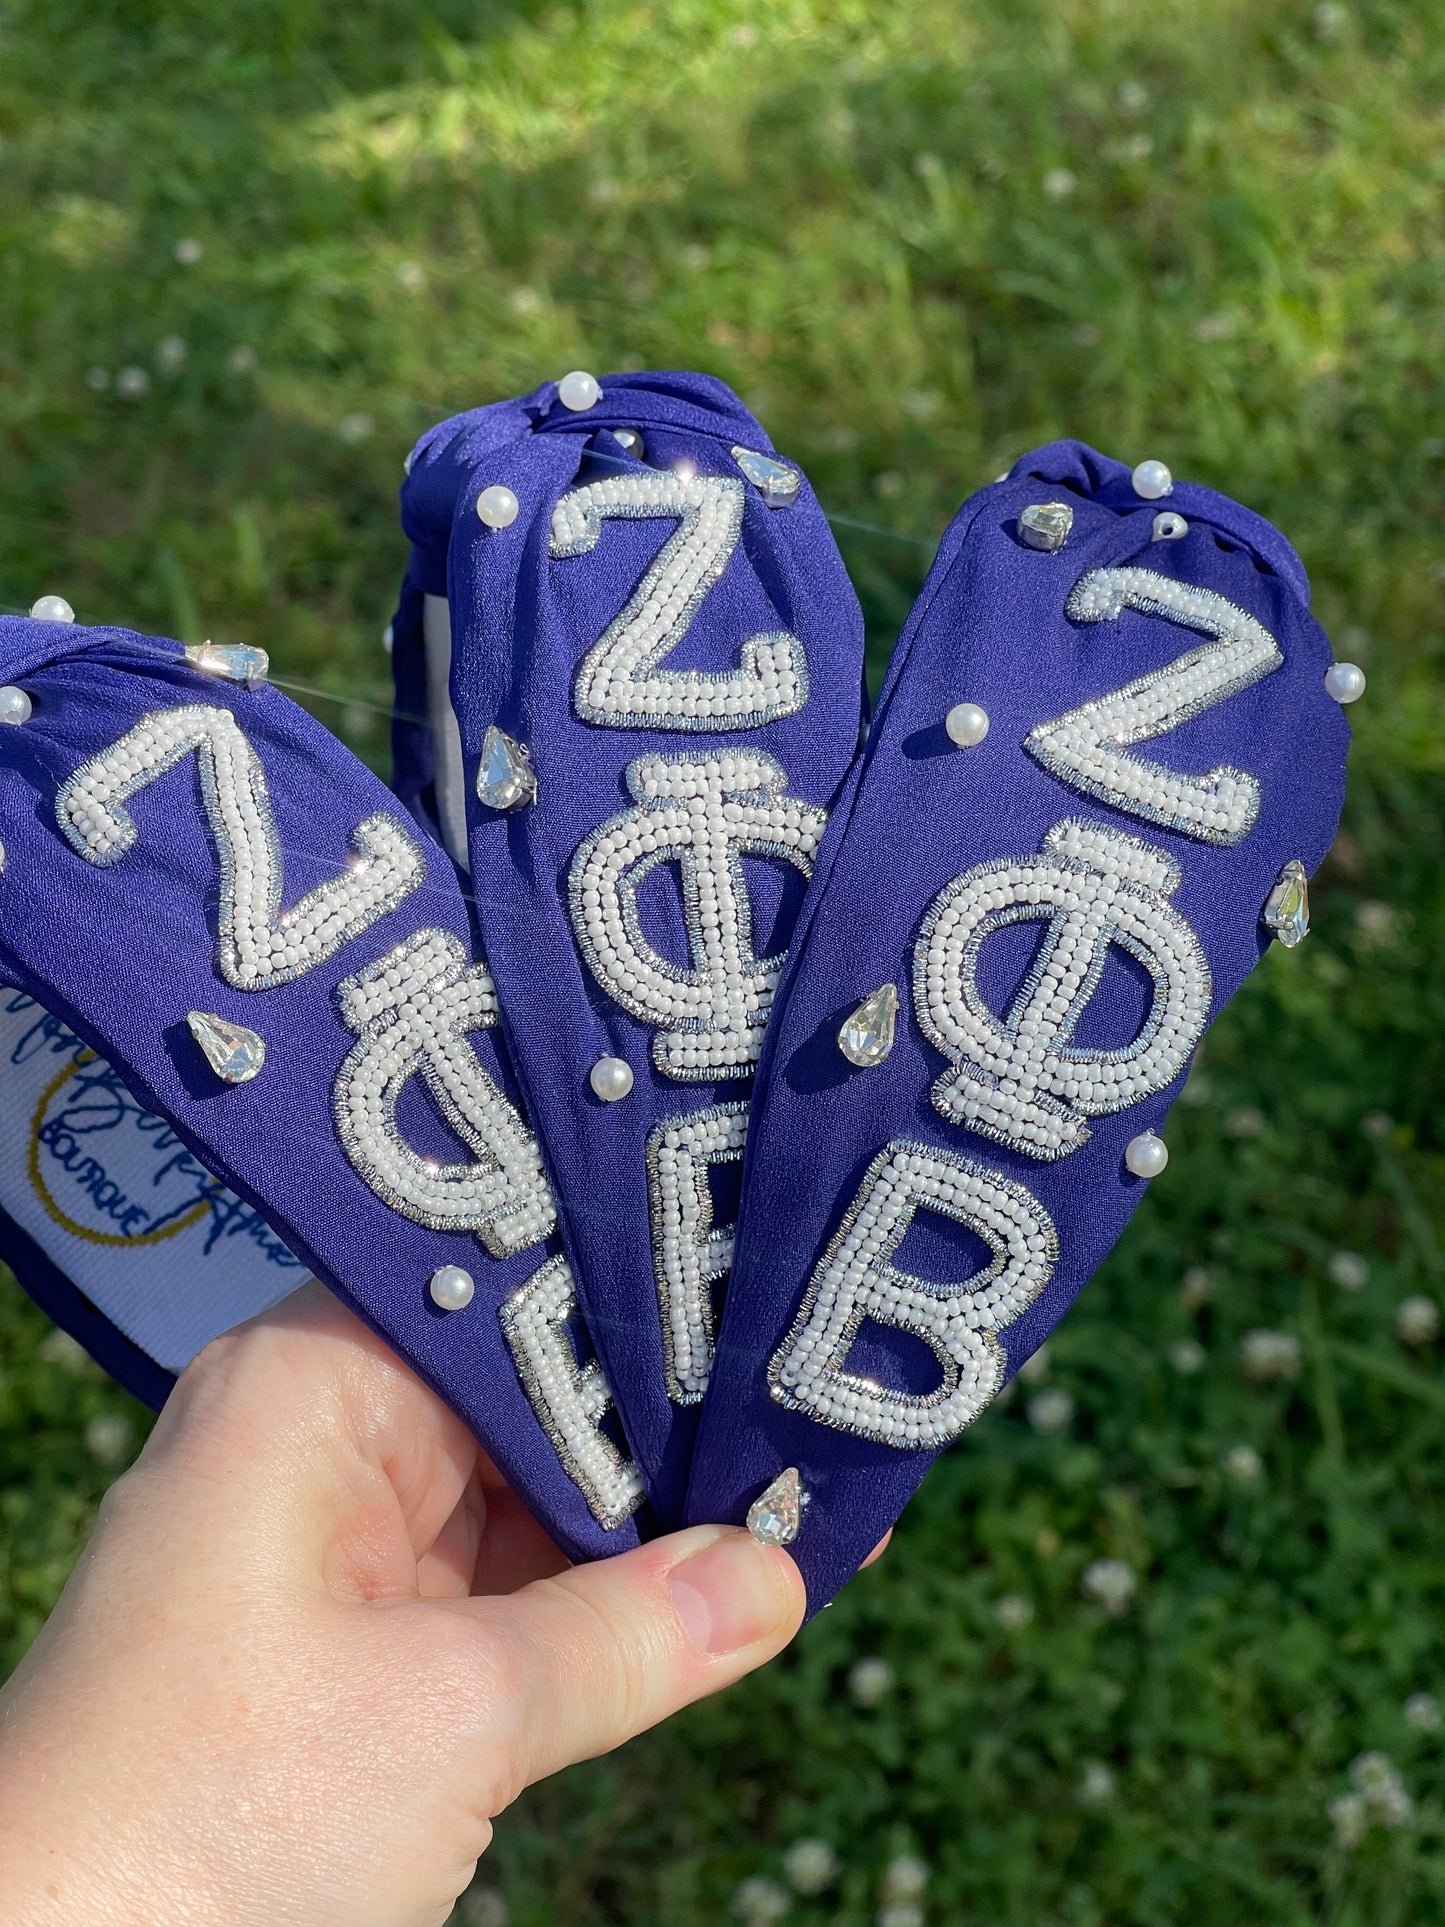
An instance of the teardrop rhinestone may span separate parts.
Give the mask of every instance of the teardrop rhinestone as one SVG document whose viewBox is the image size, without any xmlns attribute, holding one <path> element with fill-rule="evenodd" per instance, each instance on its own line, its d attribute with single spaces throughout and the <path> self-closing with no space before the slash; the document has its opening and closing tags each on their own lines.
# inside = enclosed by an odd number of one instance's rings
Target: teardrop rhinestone
<svg viewBox="0 0 1445 1927">
<path fill-rule="evenodd" d="M 748 1531 L 759 1544 L 785 1546 L 795 1541 L 801 1528 L 803 1508 L 808 1504 L 810 1495 L 803 1489 L 798 1468 L 790 1467 L 776 1477 L 748 1510 L 746 1521 Z"/>
<path fill-rule="evenodd" d="M 856 1066 L 867 1068 L 882 1062 L 890 1054 L 895 1041 L 898 991 L 891 982 L 882 986 L 862 1002 L 845 1021 L 838 1034 L 838 1044 L 843 1055 Z"/>
<path fill-rule="evenodd" d="M 239 1084 L 252 1080 L 264 1066 L 266 1054 L 265 1042 L 256 1032 L 214 1014 L 191 1010 L 187 1019 L 190 1031 L 216 1075 L 227 1084 Z"/>
<path fill-rule="evenodd" d="M 743 473 L 759 490 L 769 507 L 786 506 L 795 500 L 800 490 L 801 478 L 799 471 L 772 458 L 736 444 L 730 452 Z"/>
<path fill-rule="evenodd" d="M 1299 861 L 1292 859 L 1284 867 L 1264 906 L 1262 919 L 1267 930 L 1286 948 L 1295 948 L 1308 933 L 1310 925 L 1307 874 Z"/>
<path fill-rule="evenodd" d="M 1017 525 L 1021 541 L 1029 547 L 1043 551 L 1057 551 L 1063 546 L 1073 526 L 1074 511 L 1068 504 L 1057 502 L 1029 505 L 1020 512 Z"/>
<path fill-rule="evenodd" d="M 185 662 L 199 671 L 244 684 L 253 690 L 266 682 L 269 674 L 269 653 L 261 648 L 242 644 L 220 645 L 208 641 L 203 644 L 185 646 Z"/>
<path fill-rule="evenodd" d="M 493 724 L 485 732 L 476 782 L 476 794 L 482 803 L 496 810 L 510 810 L 534 801 L 537 794 L 537 780 L 527 748 Z"/>
</svg>

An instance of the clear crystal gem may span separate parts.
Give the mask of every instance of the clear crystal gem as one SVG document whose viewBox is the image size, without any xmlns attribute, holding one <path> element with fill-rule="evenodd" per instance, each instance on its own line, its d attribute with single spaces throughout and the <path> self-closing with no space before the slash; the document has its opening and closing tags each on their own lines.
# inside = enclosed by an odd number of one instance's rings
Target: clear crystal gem
<svg viewBox="0 0 1445 1927">
<path fill-rule="evenodd" d="M 795 1542 L 801 1527 L 803 1510 L 811 1496 L 803 1489 L 798 1469 L 791 1466 L 776 1477 L 748 1510 L 746 1522 L 748 1530 L 760 1544 L 783 1546 Z"/>
<path fill-rule="evenodd" d="M 626 453 L 641 461 L 646 459 L 643 437 L 637 430 L 627 427 L 618 427 L 611 430 L 613 437 Z"/>
<path fill-rule="evenodd" d="M 1292 859 L 1284 867 L 1264 906 L 1263 921 L 1266 928 L 1286 948 L 1295 948 L 1309 932 L 1308 877 L 1301 863 Z"/>
<path fill-rule="evenodd" d="M 267 651 L 258 647 L 237 644 L 221 645 L 208 641 L 203 644 L 186 646 L 184 653 L 186 662 L 202 672 L 244 684 L 253 689 L 266 682 L 269 674 L 269 656 Z"/>
<path fill-rule="evenodd" d="M 772 458 L 736 444 L 730 452 L 743 473 L 759 490 L 767 504 L 772 507 L 786 506 L 796 500 L 801 484 L 801 475 L 797 470 Z"/>
<path fill-rule="evenodd" d="M 253 1078 L 263 1069 L 266 1053 L 265 1042 L 256 1032 L 214 1014 L 191 1010 L 187 1020 L 191 1033 L 216 1075 L 225 1083 L 240 1084 Z"/>
<path fill-rule="evenodd" d="M 537 780 L 527 748 L 495 725 L 490 725 L 485 732 L 476 782 L 476 793 L 482 803 L 496 810 L 509 810 L 534 801 L 537 793 Z"/>
<path fill-rule="evenodd" d="M 838 1045 L 844 1056 L 855 1065 L 866 1068 L 881 1062 L 888 1056 L 894 1046 L 898 996 L 896 986 L 890 982 L 882 986 L 863 1001 L 845 1021 L 838 1033 Z"/>
<path fill-rule="evenodd" d="M 1067 504 L 1058 501 L 1026 506 L 1018 515 L 1018 530 L 1021 541 L 1032 548 L 1044 551 L 1056 551 L 1062 547 L 1072 528 L 1075 511 Z"/>
</svg>

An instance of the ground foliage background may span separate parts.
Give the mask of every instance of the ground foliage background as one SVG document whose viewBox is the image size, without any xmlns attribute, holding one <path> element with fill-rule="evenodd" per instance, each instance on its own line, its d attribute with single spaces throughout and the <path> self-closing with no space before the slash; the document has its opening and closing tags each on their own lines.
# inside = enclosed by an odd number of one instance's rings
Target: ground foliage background
<svg viewBox="0 0 1445 1927">
<path fill-rule="evenodd" d="M 892 1549 L 767 1675 L 608 1760 L 533 1792 L 508 1817 L 459 1922 L 690 1927 L 736 1916 L 848 1927 L 1054 1927 L 1445 1922 L 1445 1765 L 1425 1694 L 1445 1690 L 1444 1375 L 1417 1298 L 1441 1296 L 1445 725 L 1441 725 L 1445 15 L 1390 0 L 1315 8 L 1288 0 L 790 0 L 513 7 L 473 0 L 0 1 L 0 606 L 62 590 L 84 619 L 263 644 L 321 717 L 382 768 L 388 678 L 379 640 L 403 557 L 393 502 L 403 452 L 433 419 L 573 367 L 699 366 L 736 385 L 835 512 L 881 666 L 943 525 L 962 497 L 1031 445 L 1067 432 L 1235 493 L 1281 523 L 1304 555 L 1339 653 L 1365 663 L 1346 828 L 1316 891 L 1316 931 L 1298 953 L 1275 951 L 1215 1030 L 1171 1131 L 1174 1161 L 1036 1374 L 935 1469 Z M 105 1483 L 140 1445 L 145 1415 L 72 1355 L 7 1279 L 0 1287 L 0 1660 L 14 1663 L 62 1585 Z"/>
</svg>

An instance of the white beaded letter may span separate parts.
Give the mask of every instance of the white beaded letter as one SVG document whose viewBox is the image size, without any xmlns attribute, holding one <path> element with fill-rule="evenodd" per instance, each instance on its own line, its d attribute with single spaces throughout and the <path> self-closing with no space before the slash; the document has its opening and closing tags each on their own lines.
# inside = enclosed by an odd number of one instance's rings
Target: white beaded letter
<svg viewBox="0 0 1445 1927">
<path fill-rule="evenodd" d="M 139 831 L 124 801 L 196 751 L 203 799 L 220 862 L 218 966 L 227 983 L 244 990 L 261 990 L 296 979 L 325 960 L 417 889 L 425 869 L 419 842 L 398 818 L 384 813 L 367 818 L 353 831 L 353 856 L 335 877 L 315 887 L 282 913 L 283 865 L 266 778 L 261 763 L 229 710 L 208 705 L 191 704 L 152 713 L 76 772 L 60 788 L 55 809 L 61 830 L 81 855 L 99 868 L 113 864 L 135 846 Z"/>
<path fill-rule="evenodd" d="M 665 1074 L 683 1081 L 746 1075 L 756 1061 L 782 964 L 782 955 L 759 958 L 753 954 L 751 906 L 741 861 L 744 855 L 780 857 L 808 876 L 826 821 L 825 811 L 783 793 L 787 775 L 773 757 L 740 750 L 695 758 L 641 757 L 625 773 L 636 806 L 604 823 L 579 846 L 570 869 L 571 914 L 578 942 L 601 987 L 630 1013 L 660 1028 L 653 1042 L 654 1061 Z M 638 890 L 651 870 L 668 861 L 678 863 L 693 968 L 682 969 L 660 956 L 643 935 L 637 913 Z"/>
<path fill-rule="evenodd" d="M 565 1257 L 551 1258 L 501 1306 L 500 1318 L 505 1336 L 530 1403 L 570 1477 L 581 1490 L 594 1517 L 607 1531 L 617 1529 L 640 1505 L 644 1490 L 635 1464 L 624 1458 L 600 1428 L 612 1400 L 598 1361 L 579 1367 L 567 1326 L 577 1309 L 573 1281 Z"/>
<path fill-rule="evenodd" d="M 1167 666 L 1036 727 L 1024 741 L 1028 753 L 1065 782 L 1120 809 L 1212 844 L 1233 845 L 1246 837 L 1258 814 L 1260 794 L 1256 777 L 1225 765 L 1201 775 L 1180 774 L 1153 760 L 1133 754 L 1127 746 L 1159 737 L 1274 671 L 1284 661 L 1274 637 L 1249 612 L 1213 591 L 1176 581 L 1147 568 L 1134 566 L 1093 570 L 1075 586 L 1065 611 L 1077 623 L 1116 620 L 1126 607 L 1156 615 L 1219 639 L 1188 651 Z"/>
<path fill-rule="evenodd" d="M 729 1272 L 735 1227 L 714 1227 L 709 1166 L 742 1160 L 747 1124 L 747 1105 L 731 1102 L 660 1122 L 648 1137 L 647 1160 L 653 1246 L 669 1396 L 678 1404 L 697 1403 L 706 1391 L 716 1337 L 713 1286 Z"/>
<path fill-rule="evenodd" d="M 556 1214 L 537 1145 L 517 1111 L 478 1060 L 466 1037 L 499 1021 L 493 984 L 485 963 L 470 964 L 459 939 L 440 929 L 424 929 L 337 987 L 342 1016 L 360 1038 L 344 1061 L 333 1090 L 339 1132 L 351 1163 L 375 1194 L 413 1221 L 438 1230 L 475 1231 L 491 1254 L 503 1257 L 542 1241 L 554 1227 Z M 419 1155 L 401 1135 L 396 1107 L 411 1076 L 419 1074 L 448 1123 L 474 1155 L 471 1160 L 447 1163 Z"/>
<path fill-rule="evenodd" d="M 679 526 L 644 575 L 636 591 L 583 660 L 575 683 L 574 704 L 583 720 L 619 727 L 664 726 L 688 731 L 748 728 L 798 712 L 807 700 L 807 668 L 800 640 L 785 630 L 757 634 L 741 642 L 741 667 L 723 673 L 658 668 L 685 635 L 705 596 L 722 575 L 739 539 L 745 498 L 744 484 L 735 477 L 687 476 L 667 471 L 632 471 L 575 488 L 558 502 L 551 523 L 550 554 L 559 559 L 585 554 L 599 542 L 603 518 L 677 517 Z"/>
<path fill-rule="evenodd" d="M 983 863 L 946 885 L 927 913 L 915 951 L 915 1006 L 923 1032 L 956 1067 L 933 1086 L 933 1104 L 948 1119 L 1043 1161 L 1061 1158 L 1087 1141 L 1086 1117 L 1126 1109 L 1173 1081 L 1204 1031 L 1210 1007 L 1211 978 L 1204 952 L 1187 922 L 1165 901 L 1182 879 L 1171 856 L 1129 835 L 1076 820 L 1064 820 L 1045 834 L 1041 855 Z M 1142 962 L 1153 983 L 1153 1005 L 1137 1037 L 1121 1049 L 1074 1047 L 1072 1034 L 1098 986 L 1111 943 Z M 978 987 L 979 954 L 988 937 L 1007 924 L 1041 920 L 1049 925 L 1032 970 L 1005 1017 L 995 1016 Z"/>
<path fill-rule="evenodd" d="M 994 1396 L 1006 1363 L 996 1336 L 1039 1296 L 1058 1256 L 1055 1228 L 1047 1212 L 1023 1186 L 959 1155 L 897 1140 L 874 1158 L 841 1227 L 813 1273 L 796 1324 L 768 1367 L 773 1398 L 826 1424 L 901 1449 L 938 1449 L 957 1437 Z M 955 1285 L 934 1284 L 897 1269 L 892 1260 L 920 1208 L 935 1211 L 968 1228 L 993 1254 L 988 1268 Z M 920 1396 L 846 1371 L 847 1356 L 865 1320 L 907 1332 L 930 1347 L 942 1371 L 938 1387 Z"/>
</svg>

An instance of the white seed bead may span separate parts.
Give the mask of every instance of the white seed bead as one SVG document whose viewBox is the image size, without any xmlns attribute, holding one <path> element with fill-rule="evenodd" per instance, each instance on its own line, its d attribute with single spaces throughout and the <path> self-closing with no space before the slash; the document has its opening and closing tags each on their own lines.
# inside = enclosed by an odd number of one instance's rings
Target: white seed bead
<svg viewBox="0 0 1445 1927">
<path fill-rule="evenodd" d="M 1159 499 L 1172 492 L 1173 480 L 1171 472 L 1163 462 L 1151 459 L 1138 464 L 1132 472 L 1132 485 L 1136 494 L 1147 500 Z"/>
<path fill-rule="evenodd" d="M 74 610 L 67 600 L 59 595 L 48 594 L 40 597 L 32 606 L 29 613 L 32 618 L 37 620 L 64 623 L 73 623 L 75 619 Z"/>
<path fill-rule="evenodd" d="M 604 1102 L 614 1102 L 626 1097 L 633 1089 L 634 1075 L 630 1065 L 620 1058 L 609 1056 L 600 1059 L 593 1065 L 589 1074 L 589 1081 L 594 1094 Z"/>
<path fill-rule="evenodd" d="M 1325 672 L 1324 683 L 1328 695 L 1342 705 L 1353 703 L 1363 695 L 1366 687 L 1366 677 L 1358 665 L 1348 662 L 1336 662 Z"/>
<path fill-rule="evenodd" d="M 449 1311 L 459 1310 L 470 1304 L 475 1292 L 475 1283 L 471 1274 L 464 1268 L 450 1263 L 441 1267 L 433 1273 L 429 1282 L 429 1292 L 433 1301 L 439 1308 Z"/>
<path fill-rule="evenodd" d="M 0 723 L 11 725 L 22 725 L 30 719 L 32 712 L 31 699 L 24 690 L 14 686 L 0 687 Z"/>
<path fill-rule="evenodd" d="M 1163 1172 L 1169 1161 L 1168 1148 L 1162 1139 L 1151 1130 L 1137 1136 L 1130 1141 L 1125 1152 L 1125 1164 L 1133 1175 L 1143 1178 L 1152 1178 Z"/>
<path fill-rule="evenodd" d="M 976 746 L 984 740 L 989 730 L 989 718 L 982 706 L 969 702 L 960 702 L 949 710 L 945 719 L 946 733 L 953 743 L 962 747 Z"/>
<path fill-rule="evenodd" d="M 502 529 L 514 522 L 519 512 L 519 500 L 513 490 L 504 485 L 494 484 L 482 490 L 477 502 L 477 513 L 483 524 L 494 529 Z"/>
<path fill-rule="evenodd" d="M 1157 540 L 1167 540 L 1180 539 L 1188 533 L 1189 525 L 1185 517 L 1173 511 L 1164 511 L 1155 516 L 1152 525 L 1152 539 Z"/>
<path fill-rule="evenodd" d="M 564 407 L 574 412 L 583 412 L 594 407 L 601 398 L 602 391 L 595 377 L 586 371 L 575 370 L 565 375 L 558 385 L 558 398 Z"/>
</svg>

